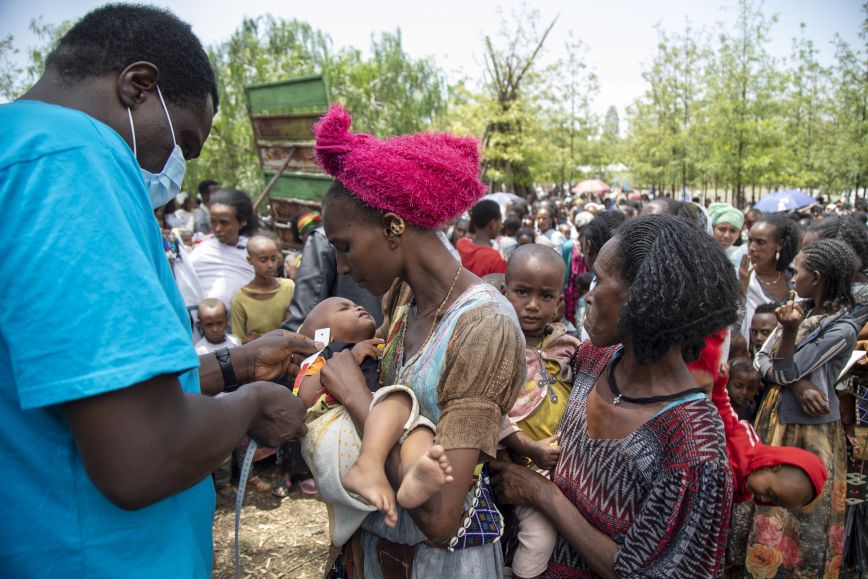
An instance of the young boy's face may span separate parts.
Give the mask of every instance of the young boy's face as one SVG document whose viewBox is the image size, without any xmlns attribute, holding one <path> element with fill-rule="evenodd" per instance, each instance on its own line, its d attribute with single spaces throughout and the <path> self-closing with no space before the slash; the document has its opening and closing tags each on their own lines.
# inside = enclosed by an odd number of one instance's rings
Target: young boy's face
<svg viewBox="0 0 868 579">
<path fill-rule="evenodd" d="M 281 259 L 280 253 L 275 242 L 269 240 L 266 242 L 248 245 L 248 255 L 247 260 L 253 266 L 256 276 L 266 279 L 274 277 Z"/>
<path fill-rule="evenodd" d="M 225 339 L 225 335 L 227 323 L 227 313 L 224 305 L 212 307 L 199 307 L 199 318 L 198 323 L 206 338 L 210 342 L 216 344 L 222 343 Z"/>
<path fill-rule="evenodd" d="M 763 503 L 776 505 L 788 509 L 798 508 L 804 506 L 812 495 L 813 490 L 807 477 L 798 477 L 784 476 L 780 465 L 758 469 L 750 473 L 745 481 L 745 487 L 753 495 L 755 500 Z"/>
<path fill-rule="evenodd" d="M 364 308 L 347 299 L 335 297 L 327 299 L 317 305 L 308 317 L 316 327 L 304 328 L 312 332 L 323 327 L 328 327 L 331 331 L 331 341 L 338 342 L 356 343 L 373 338 L 376 331 L 376 321 Z"/>
<path fill-rule="evenodd" d="M 774 313 L 760 313 L 753 316 L 751 320 L 750 330 L 751 344 L 755 352 L 759 350 L 777 325 L 777 320 Z"/>
<path fill-rule="evenodd" d="M 731 399 L 738 405 L 742 407 L 747 406 L 755 397 L 760 387 L 760 379 L 756 372 L 740 371 L 731 372 L 727 386 L 727 390 Z"/>
<path fill-rule="evenodd" d="M 509 276 L 506 281 L 506 296 L 516 311 L 522 330 L 526 336 L 541 336 L 547 324 L 554 320 L 561 297 L 561 289 L 563 282 L 563 272 L 548 261 L 538 259 L 534 256 L 528 256 L 510 268 Z"/>
</svg>

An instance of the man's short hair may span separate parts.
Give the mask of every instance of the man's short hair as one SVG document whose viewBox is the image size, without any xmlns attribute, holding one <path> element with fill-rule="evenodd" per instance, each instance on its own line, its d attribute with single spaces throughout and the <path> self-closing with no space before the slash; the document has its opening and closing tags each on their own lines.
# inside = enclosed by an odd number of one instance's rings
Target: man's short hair
<svg viewBox="0 0 868 579">
<path fill-rule="evenodd" d="M 90 77 L 120 72 L 137 61 L 146 61 L 155 65 L 159 72 L 158 84 L 165 99 L 177 105 L 203 103 L 210 94 L 216 114 L 218 106 L 218 94 L 215 76 L 206 52 L 188 24 L 166 9 L 140 5 L 120 4 L 109 4 L 88 13 L 66 33 L 46 59 L 46 67 L 55 70 L 63 80 L 77 81 Z"/>
<path fill-rule="evenodd" d="M 208 193 L 211 187 L 219 185 L 218 181 L 211 179 L 207 179 L 209 180 L 204 180 L 199 183 L 197 189 L 199 194 L 203 194 Z"/>
</svg>

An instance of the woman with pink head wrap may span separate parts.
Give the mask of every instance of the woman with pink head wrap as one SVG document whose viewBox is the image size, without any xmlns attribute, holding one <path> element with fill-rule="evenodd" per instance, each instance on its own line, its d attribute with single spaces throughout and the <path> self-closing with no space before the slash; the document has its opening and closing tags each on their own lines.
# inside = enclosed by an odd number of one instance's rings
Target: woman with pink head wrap
<svg viewBox="0 0 868 579">
<path fill-rule="evenodd" d="M 502 554 L 497 541 L 502 531 L 502 518 L 491 500 L 486 467 L 474 478 L 476 466 L 494 458 L 502 419 L 511 407 L 525 374 L 522 335 L 513 308 L 494 288 L 462 268 L 437 236 L 435 227 L 467 210 L 484 194 L 485 186 L 479 181 L 479 150 L 477 140 L 445 134 L 421 133 L 384 139 L 350 132 L 351 116 L 339 106 L 333 106 L 315 127 L 317 160 L 336 180 L 323 200 L 323 227 L 336 252 L 338 270 L 375 295 L 384 294 L 385 321 L 378 334 L 386 339 L 381 366 L 380 385 L 403 385 L 414 391 L 420 414 L 436 425 L 435 443 L 442 446 L 452 468 L 452 481 L 443 485 L 424 503 L 412 509 L 399 509 L 397 526 L 388 526 L 380 512 L 369 514 L 357 535 L 364 561 L 354 561 L 368 579 L 409 572 L 418 577 L 502 577 Z M 373 395 L 350 351 L 335 354 L 321 370 L 322 385 L 343 404 L 360 432 L 378 428 L 366 422 Z M 370 484 L 389 484 L 397 490 L 404 475 L 394 450 L 386 463 L 387 478 Z M 344 549 L 346 556 L 359 549 Z"/>
</svg>

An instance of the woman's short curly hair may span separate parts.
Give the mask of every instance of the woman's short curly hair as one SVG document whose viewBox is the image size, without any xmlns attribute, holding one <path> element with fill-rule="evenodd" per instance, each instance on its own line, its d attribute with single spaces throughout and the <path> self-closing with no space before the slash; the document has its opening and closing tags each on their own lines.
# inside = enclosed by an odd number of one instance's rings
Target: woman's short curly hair
<svg viewBox="0 0 868 579">
<path fill-rule="evenodd" d="M 859 261 L 856 255 L 848 244 L 838 239 L 821 239 L 805 246 L 801 251 L 804 260 L 802 266 L 808 271 L 816 271 L 821 275 L 825 285 L 823 299 L 824 305 L 853 307 L 854 303 L 854 298 L 852 294 L 852 285 Z"/>
<path fill-rule="evenodd" d="M 817 234 L 818 239 L 838 239 L 847 243 L 859 258 L 860 262 L 859 266 L 861 270 L 868 269 L 868 229 L 856 217 L 850 216 L 843 217 L 835 216 L 829 216 L 809 226 L 808 231 Z"/>
<path fill-rule="evenodd" d="M 765 213 L 752 226 L 752 227 L 759 223 L 766 223 L 774 227 L 776 240 L 782 242 L 782 246 L 775 267 L 779 271 L 784 271 L 789 267 L 799 250 L 801 242 L 801 232 L 798 224 L 791 219 L 779 214 L 771 214 Z"/>
<path fill-rule="evenodd" d="M 664 214 L 637 217 L 624 223 L 614 234 L 617 241 L 616 262 L 621 278 L 629 287 L 627 298 L 621 312 L 619 323 L 624 336 L 629 339 L 639 364 L 655 363 L 674 345 L 680 345 L 685 362 L 695 361 L 704 346 L 707 336 L 737 321 L 740 299 L 740 286 L 733 267 L 714 239 L 684 219 Z"/>
</svg>

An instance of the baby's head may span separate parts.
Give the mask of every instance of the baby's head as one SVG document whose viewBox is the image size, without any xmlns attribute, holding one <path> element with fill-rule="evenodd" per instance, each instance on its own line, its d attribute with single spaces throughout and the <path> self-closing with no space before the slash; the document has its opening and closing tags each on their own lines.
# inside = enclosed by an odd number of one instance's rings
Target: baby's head
<svg viewBox="0 0 868 579">
<path fill-rule="evenodd" d="M 199 303 L 198 309 L 198 325 L 209 342 L 216 344 L 222 343 L 225 339 L 226 328 L 228 323 L 228 313 L 224 303 L 220 300 L 216 298 L 208 298 Z"/>
<path fill-rule="evenodd" d="M 365 341 L 373 338 L 376 332 L 376 322 L 372 316 L 366 312 L 364 308 L 345 298 L 333 297 L 322 301 L 313 308 L 306 318 L 301 329 L 301 334 L 313 339 L 315 331 L 326 327 L 331 330 L 330 340 L 334 342 L 355 343 Z"/>
<path fill-rule="evenodd" d="M 516 311 L 522 330 L 526 336 L 539 336 L 547 325 L 555 319 L 561 298 L 566 266 L 562 257 L 551 247 L 539 244 L 526 244 L 516 248 L 509 259 L 505 276 L 506 296 Z"/>
<path fill-rule="evenodd" d="M 741 407 L 746 407 L 754 400 L 761 386 L 761 382 L 759 374 L 753 367 L 749 359 L 745 358 L 737 358 L 730 363 L 729 376 L 727 386 L 727 390 L 730 397 L 735 404 Z"/>
<path fill-rule="evenodd" d="M 765 466 L 752 471 L 745 480 L 745 487 L 753 495 L 756 502 L 762 504 L 774 505 L 789 509 L 802 507 L 812 502 L 822 488 L 817 490 L 804 469 L 790 464 L 775 464 L 769 466 Z M 766 447 L 770 449 L 784 448 L 786 447 Z M 811 455 L 818 461 L 817 456 Z"/>
</svg>

